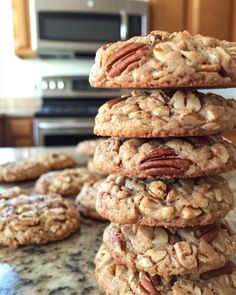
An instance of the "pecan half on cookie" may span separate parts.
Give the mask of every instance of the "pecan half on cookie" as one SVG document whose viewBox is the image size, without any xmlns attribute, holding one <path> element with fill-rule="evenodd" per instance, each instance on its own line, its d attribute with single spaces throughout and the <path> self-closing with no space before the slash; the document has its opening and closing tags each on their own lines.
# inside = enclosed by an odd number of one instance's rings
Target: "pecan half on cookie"
<svg viewBox="0 0 236 295">
<path fill-rule="evenodd" d="M 181 87 L 210 88 L 232 86 L 236 86 L 236 42 L 231 42 L 223 41 L 200 35 L 192 35 L 187 31 L 171 33 L 160 31 L 155 31 L 144 37 L 134 37 L 126 41 L 122 41 L 116 42 L 107 46 L 103 46 L 97 51 L 95 64 L 91 70 L 90 79 L 90 84 L 95 87 L 116 88 L 170 88 Z"/>
<path fill-rule="evenodd" d="M 105 141 L 98 146 L 95 152 L 94 159 L 94 163 L 97 169 L 105 173 L 111 173 L 126 176 L 145 178 L 147 177 L 172 178 L 189 178 L 209 175 L 213 175 L 232 170 L 236 168 L 236 149 L 232 144 L 224 140 L 219 136 L 208 136 L 203 137 L 164 138 L 154 139 L 129 139 L 111 138 Z"/>
</svg>

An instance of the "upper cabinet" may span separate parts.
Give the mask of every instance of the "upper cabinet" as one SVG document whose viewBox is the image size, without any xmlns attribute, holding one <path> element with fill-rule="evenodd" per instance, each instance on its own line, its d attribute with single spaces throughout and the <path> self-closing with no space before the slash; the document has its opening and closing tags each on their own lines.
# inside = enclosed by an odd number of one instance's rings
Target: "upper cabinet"
<svg viewBox="0 0 236 295">
<path fill-rule="evenodd" d="M 34 51 L 32 49 L 31 37 L 30 32 L 30 17 L 29 4 L 30 0 L 12 0 L 13 18 L 14 38 L 15 54 L 21 57 L 34 57 L 35 55 Z"/>
<path fill-rule="evenodd" d="M 193 34 L 201 34 L 227 40 L 236 41 L 236 0 L 176 0 L 172 1 L 160 0 L 151 0 L 151 25 L 150 30 L 157 30 L 155 29 L 170 31 L 170 32 L 183 30 L 185 29 L 189 31 Z"/>
</svg>

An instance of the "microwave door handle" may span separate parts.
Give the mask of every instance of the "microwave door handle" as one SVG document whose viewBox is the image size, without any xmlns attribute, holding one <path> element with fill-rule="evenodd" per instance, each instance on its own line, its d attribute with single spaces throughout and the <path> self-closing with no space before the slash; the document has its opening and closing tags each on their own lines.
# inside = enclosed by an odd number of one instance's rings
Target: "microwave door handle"
<svg viewBox="0 0 236 295">
<path fill-rule="evenodd" d="M 121 22 L 120 32 L 121 40 L 126 40 L 128 35 L 128 22 L 126 10 L 120 10 Z"/>
</svg>

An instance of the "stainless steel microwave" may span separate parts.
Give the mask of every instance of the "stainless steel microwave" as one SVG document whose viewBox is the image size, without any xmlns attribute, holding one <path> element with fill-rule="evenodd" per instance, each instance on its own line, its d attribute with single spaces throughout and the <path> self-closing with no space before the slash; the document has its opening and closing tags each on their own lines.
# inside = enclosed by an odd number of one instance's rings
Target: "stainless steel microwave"
<svg viewBox="0 0 236 295">
<path fill-rule="evenodd" d="M 149 5 L 149 0 L 56 0 L 30 0 L 30 17 L 32 48 L 40 55 L 66 55 L 70 56 L 83 55 L 93 55 L 102 44 L 107 43 L 114 42 L 118 40 L 125 40 L 133 36 L 147 34 Z"/>
</svg>

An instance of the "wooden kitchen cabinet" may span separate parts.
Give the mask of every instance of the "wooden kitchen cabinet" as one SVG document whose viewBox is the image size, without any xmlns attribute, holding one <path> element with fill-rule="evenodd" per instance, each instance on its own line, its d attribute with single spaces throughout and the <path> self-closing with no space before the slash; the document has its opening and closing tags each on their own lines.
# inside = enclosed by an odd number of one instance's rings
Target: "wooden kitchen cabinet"
<svg viewBox="0 0 236 295">
<path fill-rule="evenodd" d="M 32 146 L 34 145 L 33 132 L 33 122 L 32 117 L 7 117 L 6 116 L 4 125 L 5 137 L 5 141 L 4 145 L 6 146 L 21 147 L 28 146 Z"/>
<path fill-rule="evenodd" d="M 189 31 L 193 34 L 201 34 L 227 40 L 236 41 L 236 0 L 177 0 L 173 1 L 167 0 L 150 0 L 150 14 L 151 18 L 150 25 L 150 31 L 155 30 L 165 30 L 170 32 L 183 30 L 185 29 Z"/>
<path fill-rule="evenodd" d="M 4 144 L 4 127 L 3 126 L 4 122 L 2 117 L 0 117 L 0 146 L 3 146 Z"/>
<path fill-rule="evenodd" d="M 12 0 L 13 22 L 14 36 L 14 40 L 15 54 L 21 57 L 34 57 L 35 53 L 32 49 L 32 43 L 30 31 L 30 19 L 29 6 L 30 0 Z"/>
<path fill-rule="evenodd" d="M 171 32 L 184 30 L 185 26 L 185 0 L 176 0 L 172 1 L 166 0 L 150 0 L 150 24 L 151 30 L 163 30 Z"/>
</svg>

